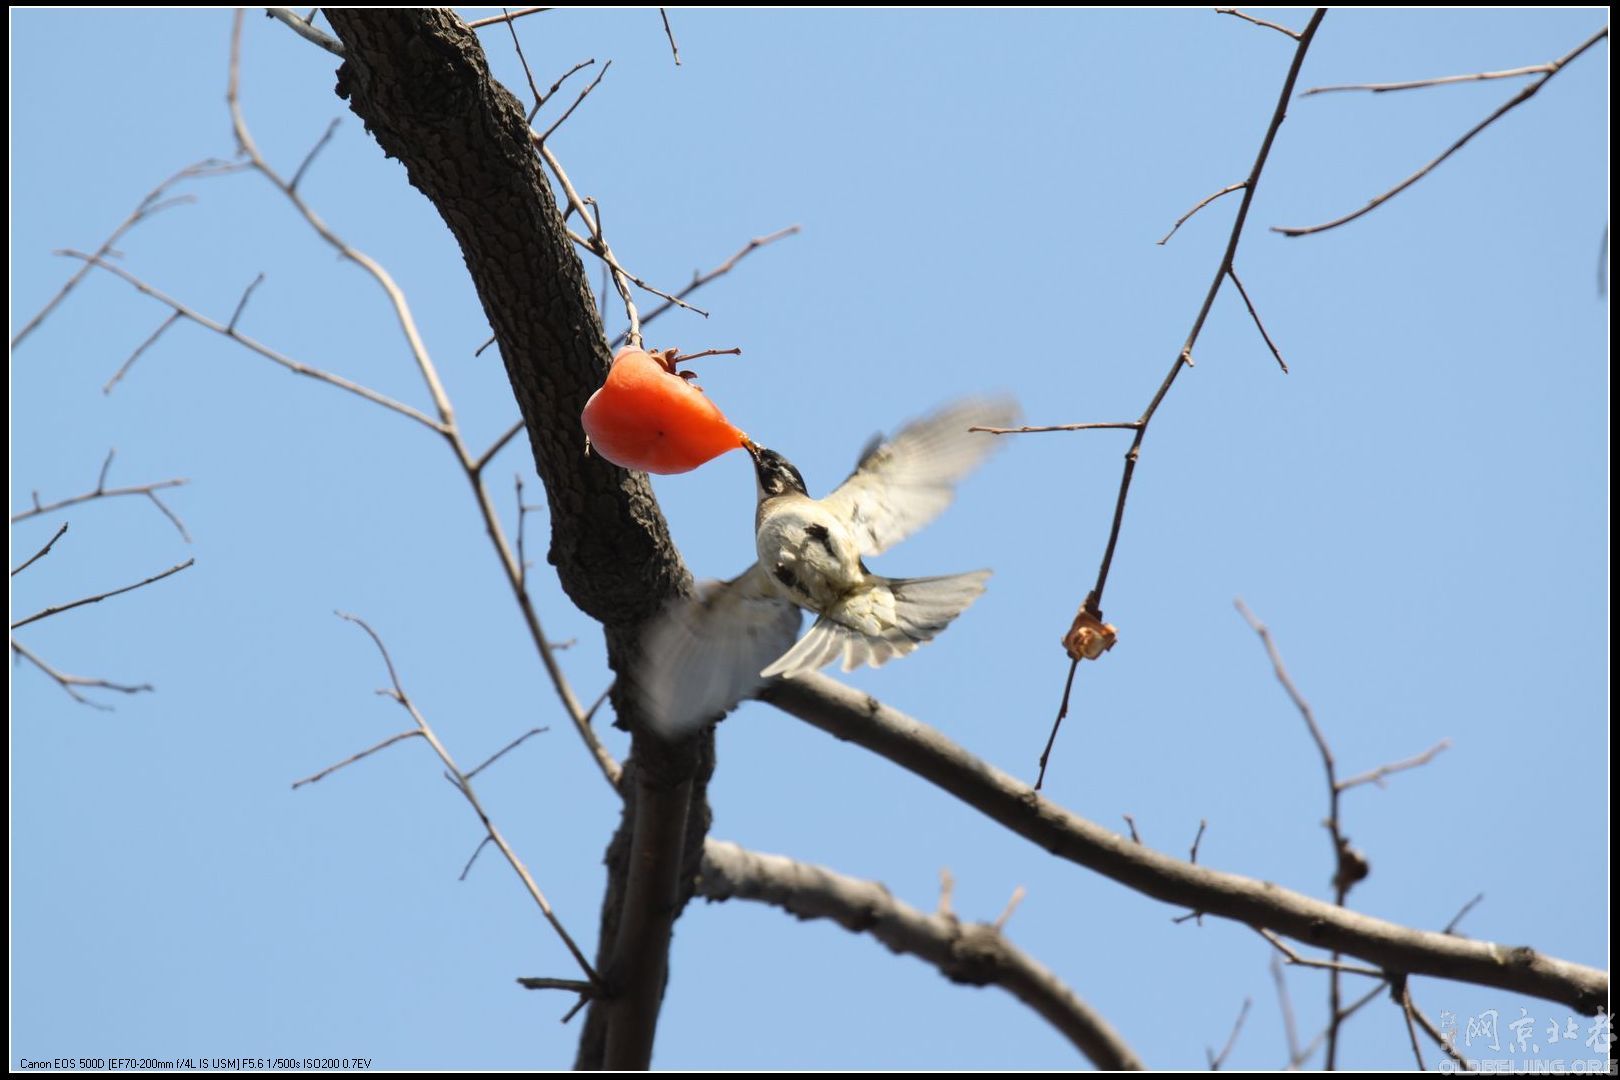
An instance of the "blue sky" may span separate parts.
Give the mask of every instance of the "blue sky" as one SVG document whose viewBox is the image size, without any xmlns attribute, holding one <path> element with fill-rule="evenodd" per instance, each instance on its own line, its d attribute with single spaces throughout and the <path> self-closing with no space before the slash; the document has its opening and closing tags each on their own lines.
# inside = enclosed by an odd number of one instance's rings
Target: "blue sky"
<svg viewBox="0 0 1620 1080">
<path fill-rule="evenodd" d="M 1237 266 L 1293 371 L 1282 376 L 1229 288 L 1147 437 L 1105 602 L 1121 644 L 1081 676 L 1045 791 L 1076 812 L 1182 855 L 1205 818 L 1200 862 L 1328 897 L 1331 864 L 1318 756 L 1232 600 L 1240 594 L 1270 626 L 1348 774 L 1453 741 L 1431 766 L 1345 796 L 1346 831 L 1373 864 L 1353 907 L 1436 930 L 1478 892 L 1465 933 L 1608 966 L 1608 305 L 1597 284 L 1608 216 L 1608 44 L 1601 44 L 1411 190 L 1349 227 L 1292 241 L 1267 230 L 1335 218 L 1403 178 L 1516 91 L 1517 81 L 1294 101 L 1261 184 Z M 61 670 L 158 686 L 104 714 L 80 707 L 26 663 L 13 669 L 11 747 L 12 1057 L 366 1056 L 393 1067 L 565 1067 L 575 1052 L 565 997 L 518 990 L 517 975 L 571 975 L 568 956 L 491 853 L 457 881 L 480 830 L 423 745 L 413 741 L 295 793 L 289 783 L 405 727 L 371 643 L 331 610 L 359 612 L 386 638 L 408 690 L 464 765 L 539 723 L 552 726 L 479 779 L 481 795 L 573 932 L 593 949 L 614 800 L 566 727 L 449 453 L 401 417 L 282 371 L 196 326 L 175 326 L 110 396 L 100 387 L 166 312 L 107 275 L 92 277 L 13 356 L 11 507 L 85 491 L 114 446 L 113 484 L 189 477 L 170 500 L 194 542 L 137 499 L 100 502 L 12 527 L 13 566 L 70 520 L 54 552 L 13 581 L 13 618 L 197 557 L 196 567 L 153 587 L 29 626 L 17 638 Z M 1293 51 L 1282 35 L 1207 12 L 673 12 L 683 65 L 675 68 L 656 12 L 552 11 L 518 23 L 541 86 L 588 56 L 614 65 L 553 143 L 580 189 L 600 199 L 613 248 L 644 279 L 673 289 L 767 231 L 804 227 L 694 298 L 712 317 L 673 313 L 649 329 L 649 344 L 744 349 L 701 367 L 704 387 L 740 426 L 793 459 L 816 492 L 837 484 L 866 438 L 966 392 L 1016 393 L 1033 424 L 1135 418 L 1181 346 L 1227 238 L 1236 197 L 1206 208 L 1164 248 L 1154 243 L 1193 202 L 1247 173 Z M 1287 1059 L 1266 944 L 1243 926 L 1171 922 L 1179 912 L 1043 853 L 892 765 L 755 704 L 721 728 L 713 835 L 883 881 L 900 899 L 931 909 L 948 866 L 964 917 L 991 919 L 1025 886 L 1008 934 L 1113 1021 L 1151 1066 L 1197 1068 L 1253 997 L 1231 1065 L 1278 1068 Z M 895 576 L 995 567 L 988 594 L 931 647 L 852 682 L 1030 780 L 1068 667 L 1057 643 L 1097 570 L 1129 435 L 1107 431 L 1013 437 L 937 524 L 874 563 Z M 1073 1048 L 1005 993 L 961 987 L 868 939 L 752 904 L 697 904 L 679 921 L 655 1064 L 666 1067 L 1073 1067 Z M 53 248 L 93 248 L 165 174 L 234 149 L 224 103 L 229 13 L 23 11 L 12 15 L 12 325 L 19 328 L 71 271 Z M 344 121 L 301 189 L 341 236 L 387 265 L 404 289 L 473 444 L 486 444 L 517 415 L 479 305 L 447 229 L 333 94 L 333 58 L 256 15 L 246 23 L 243 101 L 260 148 L 289 173 L 335 116 Z M 380 292 L 324 246 L 263 179 L 214 178 L 119 245 L 130 270 L 220 320 L 262 271 L 243 332 L 423 408 L 428 402 Z M 1506 69 L 1555 59 L 1602 26 L 1603 12 L 1333 11 L 1306 60 L 1301 86 Z M 750 468 L 738 453 L 654 486 L 689 565 L 701 576 L 732 576 L 752 559 Z M 536 601 L 579 695 L 592 700 L 608 681 L 598 627 L 566 602 L 545 564 L 544 517 L 530 519 Z M 1565 1018 L 1564 1006 L 1420 978 L 1413 993 L 1429 1015 Z M 1341 1065 L 1404 1068 L 1412 1062 L 1399 1012 L 1378 1001 L 1347 1025 Z M 513 445 L 492 469 L 510 529 L 515 473 L 540 500 L 526 446 Z M 1326 982 L 1298 969 L 1287 980 L 1306 1037 L 1322 1024 Z M 481 32 L 497 75 L 517 92 L 525 85 L 504 27 Z"/>
</svg>

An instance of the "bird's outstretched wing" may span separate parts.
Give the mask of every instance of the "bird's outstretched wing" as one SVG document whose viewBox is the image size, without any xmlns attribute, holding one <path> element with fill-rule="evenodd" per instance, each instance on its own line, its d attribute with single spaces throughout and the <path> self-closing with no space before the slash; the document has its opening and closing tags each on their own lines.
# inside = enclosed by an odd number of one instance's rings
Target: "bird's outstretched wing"
<svg viewBox="0 0 1620 1080">
<path fill-rule="evenodd" d="M 821 503 L 827 510 L 847 522 L 863 556 L 877 555 L 925 526 L 951 503 L 956 484 L 994 450 L 999 439 L 993 435 L 968 431 L 971 426 L 1008 427 L 1018 422 L 1019 408 L 1011 399 L 966 399 L 911 423 L 885 444 L 873 439 L 849 478 Z"/>
<path fill-rule="evenodd" d="M 644 714 L 656 732 L 670 741 L 681 739 L 728 712 L 765 683 L 760 671 L 794 645 L 802 622 L 800 608 L 781 597 L 765 571 L 757 564 L 730 582 L 700 581 L 697 596 L 672 602 L 649 626 L 643 638 L 643 654 L 638 683 Z"/>
</svg>

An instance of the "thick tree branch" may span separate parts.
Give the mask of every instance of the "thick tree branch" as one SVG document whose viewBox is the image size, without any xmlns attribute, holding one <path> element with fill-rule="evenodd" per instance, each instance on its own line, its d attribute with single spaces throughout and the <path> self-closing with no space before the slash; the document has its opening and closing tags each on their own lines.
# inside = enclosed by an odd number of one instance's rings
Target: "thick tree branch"
<svg viewBox="0 0 1620 1080">
<path fill-rule="evenodd" d="M 748 899 L 773 904 L 803 919 L 828 918 L 853 931 L 869 933 L 895 952 L 918 956 L 953 981 L 976 986 L 999 985 L 1043 1016 L 1101 1069 L 1144 1069 L 1141 1059 L 1105 1019 L 1083 1002 L 1050 971 L 1010 943 L 996 924 L 964 923 L 947 912 L 929 914 L 896 900 L 883 885 L 846 876 L 826 868 L 754 851 L 710 838 L 705 845 L 699 891 L 708 900 Z"/>
<path fill-rule="evenodd" d="M 1071 812 L 961 748 L 930 727 L 828 677 L 812 674 L 778 681 L 765 690 L 763 699 L 843 740 L 857 743 L 939 786 L 1039 847 L 1161 901 L 1282 933 L 1310 945 L 1353 955 L 1394 974 L 1420 974 L 1511 990 L 1565 1003 L 1585 1013 L 1605 1005 L 1610 981 L 1604 971 L 1539 954 L 1529 946 L 1507 946 L 1406 927 L 1354 912 L 1266 882 L 1210 869 L 1155 852 Z"/>
<path fill-rule="evenodd" d="M 583 1067 L 647 1067 L 667 965 L 669 928 L 684 901 L 677 884 L 691 877 L 709 817 L 704 794 L 713 745 L 706 739 L 671 749 L 642 734 L 626 676 L 635 669 L 640 627 L 668 598 L 689 591 L 691 583 L 645 477 L 584 454 L 580 410 L 605 377 L 610 355 L 584 273 L 533 148 L 522 105 L 491 76 L 479 41 L 452 12 L 441 10 L 328 10 L 326 14 L 347 52 L 336 87 L 385 152 L 404 163 L 411 183 L 432 202 L 456 238 L 496 336 L 546 490 L 551 516 L 551 561 L 569 598 L 604 626 L 610 664 L 621 677 L 613 696 L 620 723 L 634 734 L 621 788 L 625 815 L 608 853 L 609 873 L 596 966 L 608 984 L 606 996 L 592 1002 L 577 1062 Z"/>
</svg>

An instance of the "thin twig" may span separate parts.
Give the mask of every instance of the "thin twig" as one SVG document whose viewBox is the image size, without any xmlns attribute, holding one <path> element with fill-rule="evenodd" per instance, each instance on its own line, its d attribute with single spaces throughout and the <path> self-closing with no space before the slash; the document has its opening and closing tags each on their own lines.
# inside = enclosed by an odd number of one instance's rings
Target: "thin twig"
<svg viewBox="0 0 1620 1080">
<path fill-rule="evenodd" d="M 527 81 L 536 102 L 527 118 L 531 123 L 542 107 L 543 101 L 543 96 L 536 85 L 532 71 L 526 60 L 514 25 L 508 16 L 506 23 L 518 57 Z M 503 15 L 507 14 L 506 9 L 502 8 Z"/>
<path fill-rule="evenodd" d="M 612 60 L 607 60 L 597 74 L 594 80 L 581 92 L 575 100 L 561 116 L 541 134 L 535 138 L 536 143 L 543 146 L 549 138 L 571 115 L 602 80 L 611 66 Z"/>
<path fill-rule="evenodd" d="M 1284 374 L 1288 373 L 1289 369 L 1278 348 L 1266 329 L 1255 306 L 1236 272 L 1235 267 L 1229 267 L 1228 274 L 1236 287 L 1256 326 L 1268 347 L 1273 354 Z"/>
<path fill-rule="evenodd" d="M 1246 185 L 1246 181 L 1241 181 L 1228 185 L 1202 200 L 1179 218 L 1172 227 L 1156 244 L 1164 246 L 1180 227 L 1200 210 L 1221 197 L 1232 192 L 1243 189 Z"/>
<path fill-rule="evenodd" d="M 1528 75 L 1550 73 L 1553 69 L 1551 64 L 1543 63 L 1505 70 L 1482 72 L 1431 78 L 1400 82 L 1344 84 L 1328 85 L 1309 88 L 1298 96 L 1303 97 L 1326 93 L 1357 91 L 1382 93 L 1505 78 L 1521 77 Z"/>
<path fill-rule="evenodd" d="M 82 677 L 60 672 L 50 666 L 13 638 L 11 645 L 12 652 L 27 660 L 52 679 L 75 701 L 101 711 L 114 711 L 113 706 L 94 701 L 77 692 L 74 687 L 98 688 L 128 694 L 155 691 L 151 684 L 132 685 L 115 683 L 107 680 Z"/>
<path fill-rule="evenodd" d="M 997 931 L 1004 931 L 1007 923 L 1027 894 L 1026 888 L 1022 885 L 1017 885 L 1011 895 L 1007 904 L 1002 912 L 992 924 Z"/>
<path fill-rule="evenodd" d="M 533 736 L 550 731 L 549 727 L 544 726 L 531 729 L 513 740 L 466 774 L 466 779 L 470 780 L 487 767 L 491 765 L 501 757 Z"/>
<path fill-rule="evenodd" d="M 1467 1071 L 1475 1071 L 1473 1066 L 1464 1057 L 1416 1005 L 1411 996 L 1409 985 L 1403 986 L 1401 1002 L 1406 1013 L 1454 1063 Z"/>
<path fill-rule="evenodd" d="M 1481 892 L 1468 901 L 1453 917 L 1443 929 L 1443 933 L 1452 934 L 1457 933 L 1457 927 L 1463 918 L 1476 906 L 1483 901 L 1485 894 Z"/>
<path fill-rule="evenodd" d="M 1196 865 L 1197 861 L 1198 851 L 1203 837 L 1207 828 L 1207 819 L 1200 819 L 1200 823 L 1190 850 L 1189 859 L 1190 863 Z"/>
<path fill-rule="evenodd" d="M 339 617 L 358 625 L 372 640 L 380 652 L 388 672 L 392 690 L 383 692 L 396 701 L 409 713 L 422 737 L 428 742 L 448 770 L 456 787 L 476 812 L 488 835 L 520 878 L 534 901 L 589 981 L 596 986 L 602 986 L 601 979 L 564 927 L 530 873 L 496 827 L 478 799 L 466 774 L 462 773 L 436 734 L 403 689 L 390 654 L 376 631 L 360 617 L 338 611 Z"/>
<path fill-rule="evenodd" d="M 1273 932 L 1263 927 L 1253 926 L 1252 928 L 1275 947 L 1288 960 L 1291 965 L 1352 974 L 1384 980 L 1389 978 L 1387 973 L 1379 969 L 1348 964 L 1338 961 L 1322 961 L 1303 956 L 1285 942 Z"/>
<path fill-rule="evenodd" d="M 14 577 L 38 560 L 48 554 L 57 541 L 68 531 L 69 523 L 63 522 L 41 549 L 22 563 L 10 571 L 10 576 Z"/>
<path fill-rule="evenodd" d="M 295 191 L 309 168 L 322 149 L 326 147 L 333 137 L 341 122 L 341 118 L 334 117 L 329 123 L 324 133 L 307 154 L 294 173 L 288 184 L 289 190 Z"/>
<path fill-rule="evenodd" d="M 227 90 L 227 104 L 237 145 L 252 167 L 283 193 L 317 233 L 343 257 L 367 271 L 387 295 L 408 345 L 432 397 L 441 423 L 446 426 L 454 422 L 448 399 L 415 324 L 413 315 L 402 291 L 382 266 L 338 237 L 306 203 L 290 183 L 282 179 L 263 157 L 249 131 L 240 101 L 240 73 L 242 14 L 239 10 L 233 23 Z"/>
<path fill-rule="evenodd" d="M 298 15 L 290 9 L 282 8 L 268 8 L 267 14 L 285 24 L 300 36 L 339 57 L 347 56 L 342 42 L 313 26 L 311 21 Z"/>
<path fill-rule="evenodd" d="M 667 9 L 660 7 L 659 11 L 662 18 L 664 28 L 672 51 L 674 62 L 677 67 L 681 66 L 681 62 L 677 45 L 673 34 L 667 13 Z"/>
<path fill-rule="evenodd" d="M 102 465 L 95 490 L 47 504 L 40 503 L 37 492 L 33 493 L 33 506 L 10 516 L 12 524 L 60 509 L 98 499 L 128 496 L 144 496 L 150 499 L 174 525 L 188 544 L 191 538 L 183 523 L 156 495 L 157 490 L 181 486 L 187 483 L 187 479 L 179 478 L 142 485 L 111 489 L 106 488 L 106 478 L 116 452 L 115 448 L 110 450 Z"/>
<path fill-rule="evenodd" d="M 1042 789 L 1046 770 L 1061 724 L 1068 714 L 1072 689 L 1079 663 L 1078 658 L 1071 658 L 1071 666 L 1066 681 L 1058 712 L 1038 764 L 1038 773 L 1034 788 L 1037 792 Z"/>
<path fill-rule="evenodd" d="M 472 489 L 489 538 L 545 670 L 573 724 L 607 782 L 617 790 L 621 768 L 590 727 L 589 720 L 555 658 L 532 601 L 520 584 L 522 578 L 507 542 L 499 516 L 483 482 L 482 471 L 497 451 L 521 429 L 521 423 L 476 460 L 467 448 L 435 366 L 423 343 L 404 293 L 381 264 L 343 242 L 259 154 L 248 127 L 239 96 L 241 13 L 233 26 L 227 101 L 237 142 L 254 167 L 289 200 L 319 236 L 343 256 L 366 270 L 387 296 L 416 365 L 427 384 L 440 419 L 435 421 L 418 411 L 368 391 L 354 390 L 362 396 L 416 419 L 445 437 Z M 235 339 L 272 359 L 279 357 L 236 334 Z M 514 12 L 514 18 L 543 9 Z M 321 373 L 329 381 L 336 379 Z"/>
<path fill-rule="evenodd" d="M 1293 237 L 1319 233 L 1354 221 L 1382 205 L 1426 176 L 1494 122 L 1531 98 L 1566 65 L 1609 35 L 1606 26 L 1565 55 L 1545 65 L 1545 74 L 1527 86 L 1456 140 L 1442 153 L 1402 181 L 1374 198 L 1361 208 L 1337 218 L 1317 225 L 1302 227 L 1273 227 L 1272 231 Z"/>
<path fill-rule="evenodd" d="M 580 70 L 596 63 L 595 58 L 591 58 L 577 63 L 554 82 L 550 88 L 543 94 L 539 96 L 534 112 L 530 118 L 532 124 L 533 115 L 538 113 L 539 109 L 556 93 L 567 79 Z"/>
<path fill-rule="evenodd" d="M 1217 8 L 1215 13 L 1231 15 L 1253 24 L 1275 30 L 1297 41 L 1302 39 L 1301 33 L 1281 25 L 1254 17 L 1234 8 Z"/>
<path fill-rule="evenodd" d="M 464 882 L 468 877 L 477 859 L 482 852 L 492 841 L 490 836 L 486 833 L 481 839 L 468 859 L 458 877 L 458 881 Z"/>
<path fill-rule="evenodd" d="M 641 324 L 639 314 L 631 296 L 627 276 L 614 258 L 601 230 L 599 206 L 595 218 L 587 209 L 586 202 L 579 194 L 551 148 L 531 131 L 531 137 L 543 159 L 561 184 L 571 212 L 577 212 L 590 229 L 596 244 L 591 248 L 611 269 L 614 284 L 626 309 L 628 325 L 625 338 L 631 348 L 642 348 Z M 570 238 L 579 242 L 577 235 L 570 230 Z"/>
<path fill-rule="evenodd" d="M 207 329 L 236 341 L 253 352 L 294 373 L 327 383 L 412 419 L 442 434 L 446 433 L 444 424 L 411 407 L 343 377 L 296 361 L 241 333 L 190 308 L 121 268 L 102 259 L 71 250 L 63 250 L 58 254 L 84 260 L 123 279 L 139 291 L 168 306 L 183 317 Z"/>
<path fill-rule="evenodd" d="M 570 991 L 594 996 L 599 990 L 594 984 L 577 980 L 549 977 L 519 977 L 517 982 L 527 989 L 536 990 L 553 989 Z"/>
<path fill-rule="evenodd" d="M 474 470 L 480 473 L 486 468 L 490 462 L 515 436 L 526 429 L 523 420 L 519 419 L 509 428 L 481 455 L 474 461 Z"/>
<path fill-rule="evenodd" d="M 176 184 L 191 179 L 238 172 L 248 167 L 247 163 L 233 163 L 210 158 L 189 165 L 168 177 L 146 195 L 136 207 L 96 250 L 94 258 L 100 259 L 112 253 L 119 239 L 135 226 L 167 208 L 196 201 L 193 195 L 165 198 L 167 191 Z M 87 265 L 76 270 L 53 296 L 12 338 L 11 347 L 15 350 L 22 341 L 39 326 L 88 273 L 91 267 Z"/>
<path fill-rule="evenodd" d="M 568 229 L 570 239 L 605 261 L 611 269 L 639 288 L 663 299 L 667 302 L 707 318 L 710 313 L 683 300 L 678 296 L 655 287 L 623 268 L 611 254 L 607 253 L 600 229 L 600 213 L 596 199 L 588 197 L 583 201 L 595 210 L 595 234 L 591 237 L 585 237 Z"/>
<path fill-rule="evenodd" d="M 13 630 L 78 607 L 100 602 L 106 599 L 132 591 L 161 580 L 186 569 L 194 564 L 195 559 L 191 558 L 166 570 L 133 584 L 59 605 L 53 605 L 11 624 Z"/>
<path fill-rule="evenodd" d="M 1450 747 L 1451 743 L 1450 739 L 1443 739 L 1424 752 L 1404 760 L 1380 766 L 1367 772 L 1339 782 L 1339 789 L 1343 791 L 1362 784 L 1371 783 L 1383 788 L 1385 777 L 1395 773 L 1419 767 L 1432 761 L 1437 755 Z"/>
<path fill-rule="evenodd" d="M 1082 430 L 1107 429 L 1139 430 L 1142 425 L 1138 420 L 1125 422 L 1093 422 L 1045 426 L 1025 426 L 1006 428 L 975 426 L 967 429 L 971 432 L 982 432 L 1000 435 L 1075 431 Z"/>
<path fill-rule="evenodd" d="M 1278 997 L 1279 1009 L 1281 1013 L 1289 1056 L 1289 1068 L 1298 1067 L 1302 1062 L 1295 1017 L 1288 989 L 1283 964 L 1275 952 L 1271 958 L 1270 970 Z"/>
<path fill-rule="evenodd" d="M 763 236 L 754 238 L 722 263 L 704 274 L 695 273 L 690 283 L 676 294 L 674 299 L 667 300 L 640 319 L 643 328 L 662 315 L 676 307 L 677 303 L 716 279 L 730 272 L 741 260 L 760 248 L 803 231 L 800 225 L 792 225 Z M 625 344 L 628 337 L 628 330 L 615 338 L 615 346 Z"/>
<path fill-rule="evenodd" d="M 1206 1047 L 1206 1053 L 1209 1069 L 1218 1072 L 1233 1048 L 1252 1005 L 1252 998 L 1245 997 L 1242 1006 L 1226 1042 L 1218 1055 Z"/>
<path fill-rule="evenodd" d="M 1081 612 L 1099 624 L 1103 622 L 1102 600 L 1123 527 L 1126 504 L 1149 425 L 1183 368 L 1192 366 L 1194 348 L 1232 265 L 1257 189 L 1261 175 L 1286 114 L 1304 59 L 1327 10 L 1316 8 L 1303 31 L 1297 35 L 1298 44 L 1265 133 L 1249 173 L 1242 183 L 1243 196 L 1232 225 L 1226 247 L 1186 338 L 1169 369 L 1137 422 L 1134 439 L 1126 452 L 1110 527 L 1095 581 L 1081 606 Z M 1065 715 L 1078 661 L 1077 654 L 1072 657 L 1061 704 L 1042 761 L 1042 777 L 1057 730 Z"/>
<path fill-rule="evenodd" d="M 102 388 L 104 395 L 110 394 L 115 385 L 124 377 L 139 357 L 158 340 L 160 336 L 182 318 L 179 312 L 171 312 L 154 332 L 139 345 Z"/>
<path fill-rule="evenodd" d="M 245 289 L 227 325 L 227 336 L 235 336 L 235 328 L 251 296 L 256 289 L 265 280 L 265 275 L 261 272 Z"/>
<path fill-rule="evenodd" d="M 1401 976 L 1396 987 L 1396 996 L 1401 1007 L 1410 1043 L 1418 1069 L 1422 1071 L 1428 1071 L 1419 1043 L 1414 1011 L 1407 988 L 1407 980 Z"/>
<path fill-rule="evenodd" d="M 498 23 L 508 22 L 533 14 L 546 12 L 553 9 L 549 7 L 532 7 L 523 8 L 508 14 L 503 8 L 503 14 L 499 16 L 493 16 L 473 21 L 466 24 L 469 29 L 477 29 Z"/>
<path fill-rule="evenodd" d="M 317 782 L 349 765 L 353 764 L 373 754 L 405 739 L 422 736 L 422 730 L 412 729 L 397 733 L 366 749 L 352 755 L 305 778 L 295 781 L 291 786 L 292 790 L 296 790 L 300 787 Z"/>
</svg>

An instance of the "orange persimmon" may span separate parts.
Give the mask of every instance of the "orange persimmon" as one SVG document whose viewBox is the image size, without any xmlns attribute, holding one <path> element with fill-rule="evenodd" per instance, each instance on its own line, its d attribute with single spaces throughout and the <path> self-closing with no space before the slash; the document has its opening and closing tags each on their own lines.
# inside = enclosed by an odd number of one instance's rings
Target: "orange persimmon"
<svg viewBox="0 0 1620 1080">
<path fill-rule="evenodd" d="M 605 384 L 587 401 L 581 419 L 592 450 L 620 467 L 661 474 L 689 472 L 720 454 L 747 444 L 747 437 L 729 421 L 698 387 L 691 384 L 692 373 L 677 371 L 678 350 L 672 349 L 651 353 L 635 348 L 624 348 L 615 355 Z"/>
</svg>

